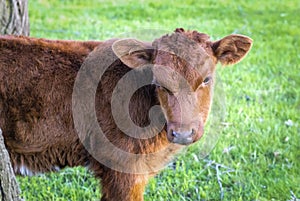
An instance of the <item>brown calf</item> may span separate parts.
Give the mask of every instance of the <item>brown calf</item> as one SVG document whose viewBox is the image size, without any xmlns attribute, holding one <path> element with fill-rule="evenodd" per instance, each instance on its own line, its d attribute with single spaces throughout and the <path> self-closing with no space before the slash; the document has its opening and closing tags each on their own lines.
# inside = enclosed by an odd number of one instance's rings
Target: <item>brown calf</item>
<svg viewBox="0 0 300 201">
<path fill-rule="evenodd" d="M 124 201 L 143 200 L 143 194 L 148 178 L 156 174 L 183 147 L 200 139 L 203 134 L 203 130 L 210 108 L 214 82 L 215 66 L 219 61 L 224 65 L 238 63 L 251 48 L 252 42 L 250 38 L 239 35 L 230 35 L 218 41 L 210 41 L 208 35 L 176 28 L 174 33 L 160 37 L 150 44 L 132 39 L 113 40 L 98 42 L 55 41 L 22 37 L 0 36 L 0 127 L 2 128 L 6 146 L 10 154 L 12 164 L 16 173 L 27 175 L 43 172 L 54 171 L 67 166 L 85 166 L 92 170 L 97 177 L 101 179 L 102 189 L 102 200 Z"/>
</svg>

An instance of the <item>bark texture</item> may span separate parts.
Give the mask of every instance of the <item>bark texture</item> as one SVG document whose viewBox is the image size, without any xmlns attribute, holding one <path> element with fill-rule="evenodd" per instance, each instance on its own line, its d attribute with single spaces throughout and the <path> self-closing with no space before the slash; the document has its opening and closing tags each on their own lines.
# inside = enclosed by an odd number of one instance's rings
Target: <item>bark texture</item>
<svg viewBox="0 0 300 201">
<path fill-rule="evenodd" d="M 5 34 L 22 35 L 29 36 L 29 29 L 28 6 L 28 0 L 0 0 L 0 34 Z M 17 201 L 21 200 L 19 196 L 20 192 L 19 187 L 14 174 L 10 161 L 9 155 L 7 151 L 5 146 L 1 128 L 0 129 L 0 201 Z"/>
<path fill-rule="evenodd" d="M 28 0 L 0 0 L 0 34 L 4 34 L 23 35 L 28 36 L 29 34 L 29 28 L 28 7 Z"/>
<path fill-rule="evenodd" d="M 5 147 L 4 140 L 2 134 L 2 130 L 0 129 L 0 179 L 0 201 L 17 201 L 21 200 L 19 197 L 20 192 L 12 167 L 10 163 L 10 159 L 7 151 Z"/>
</svg>

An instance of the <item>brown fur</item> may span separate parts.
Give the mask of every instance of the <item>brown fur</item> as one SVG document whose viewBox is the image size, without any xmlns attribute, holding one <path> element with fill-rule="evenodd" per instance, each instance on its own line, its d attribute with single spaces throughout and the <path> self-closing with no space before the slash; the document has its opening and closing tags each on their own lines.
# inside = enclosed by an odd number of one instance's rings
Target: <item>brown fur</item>
<svg viewBox="0 0 300 201">
<path fill-rule="evenodd" d="M 198 140 L 203 135 L 203 128 L 210 108 L 213 83 L 204 83 L 205 78 L 209 76 L 213 77 L 217 61 L 221 61 L 224 65 L 236 63 L 244 57 L 251 47 L 252 39 L 237 35 L 229 36 L 222 40 L 215 42 L 210 41 L 208 35 L 196 32 L 177 29 L 173 34 L 164 36 L 156 40 L 151 44 L 134 40 L 134 44 L 129 40 L 113 40 L 101 42 L 56 41 L 23 37 L 7 36 L 0 36 L 0 127 L 2 128 L 6 146 L 10 154 L 12 164 L 16 173 L 26 174 L 51 171 L 68 166 L 87 166 L 101 179 L 102 187 L 102 200 L 128 201 L 133 200 L 143 200 L 143 192 L 149 176 L 155 175 L 158 167 L 165 165 L 181 149 L 182 145 L 189 144 Z M 105 166 L 96 160 L 88 151 L 79 138 L 73 124 L 72 109 L 72 94 L 76 75 L 85 60 L 85 66 L 100 61 L 102 55 L 110 51 L 119 57 L 106 71 L 101 80 L 97 89 L 96 99 L 96 112 L 98 122 L 109 141 L 117 147 L 129 153 L 140 154 L 154 153 L 166 148 L 164 152 L 154 157 L 149 156 L 145 161 L 137 161 L 136 164 L 128 160 L 127 166 L 134 169 L 137 165 L 143 165 L 154 169 L 146 174 L 123 173 Z M 131 118 L 136 125 L 143 127 L 149 124 L 148 112 L 153 105 L 161 105 L 167 122 L 163 130 L 150 139 L 137 139 L 124 134 L 115 124 L 110 107 L 112 93 L 119 80 L 132 69 L 148 63 L 158 65 L 168 66 L 170 68 L 158 68 L 152 72 L 155 85 L 148 85 L 137 90 L 131 99 L 129 107 Z M 181 133 L 191 129 L 195 130 L 192 141 L 176 141 L 172 136 L 172 130 Z M 88 136 L 85 142 L 91 147 L 101 146 L 101 141 L 94 136 Z M 170 69 L 182 76 L 188 83 L 180 82 L 180 78 L 168 77 Z M 109 156 L 110 149 L 101 153 L 102 157 Z M 117 160 L 127 160 L 123 158 L 113 158 Z M 182 86 L 188 87 L 183 90 Z"/>
</svg>

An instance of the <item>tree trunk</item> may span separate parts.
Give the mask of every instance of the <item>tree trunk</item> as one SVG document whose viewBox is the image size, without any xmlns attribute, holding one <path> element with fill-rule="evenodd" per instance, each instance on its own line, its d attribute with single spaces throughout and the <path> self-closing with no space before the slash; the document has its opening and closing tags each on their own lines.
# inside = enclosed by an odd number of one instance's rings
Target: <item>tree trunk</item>
<svg viewBox="0 0 300 201">
<path fill-rule="evenodd" d="M 28 36 L 29 34 L 28 6 L 28 0 L 0 0 L 0 34 L 5 34 L 24 35 Z M 21 200 L 19 196 L 20 192 L 10 161 L 9 155 L 7 151 L 5 146 L 1 128 L 0 129 L 0 201 L 19 201 Z"/>
<path fill-rule="evenodd" d="M 19 197 L 20 191 L 11 165 L 9 156 L 4 144 L 4 140 L 2 134 L 2 130 L 0 129 L 0 179 L 0 201 L 18 201 L 22 200 Z"/>
<path fill-rule="evenodd" d="M 23 35 L 28 36 L 29 34 L 28 5 L 28 0 L 0 0 L 0 34 L 6 34 Z M 5 147 L 4 141 L 1 128 L 0 129 L 0 201 L 20 201 L 20 192 L 18 184 L 14 173 L 11 165 L 9 155 Z"/>
<path fill-rule="evenodd" d="M 0 0 L 0 34 L 6 34 L 23 35 L 28 36 L 29 34 L 29 28 L 28 7 L 28 0 Z"/>
</svg>

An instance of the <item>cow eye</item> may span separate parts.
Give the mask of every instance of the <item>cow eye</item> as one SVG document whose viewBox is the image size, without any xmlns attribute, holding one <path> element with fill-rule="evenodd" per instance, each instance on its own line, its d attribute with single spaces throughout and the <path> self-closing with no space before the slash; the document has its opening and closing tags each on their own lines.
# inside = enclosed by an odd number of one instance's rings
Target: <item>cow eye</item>
<svg viewBox="0 0 300 201">
<path fill-rule="evenodd" d="M 207 85 L 208 84 L 209 84 L 211 80 L 211 76 L 206 77 L 203 81 L 203 84 Z"/>
<path fill-rule="evenodd" d="M 165 87 L 161 86 L 159 86 L 161 90 L 162 89 L 164 92 L 165 90 L 168 94 L 172 95 L 173 94 L 172 91 L 171 91 Z"/>
</svg>

